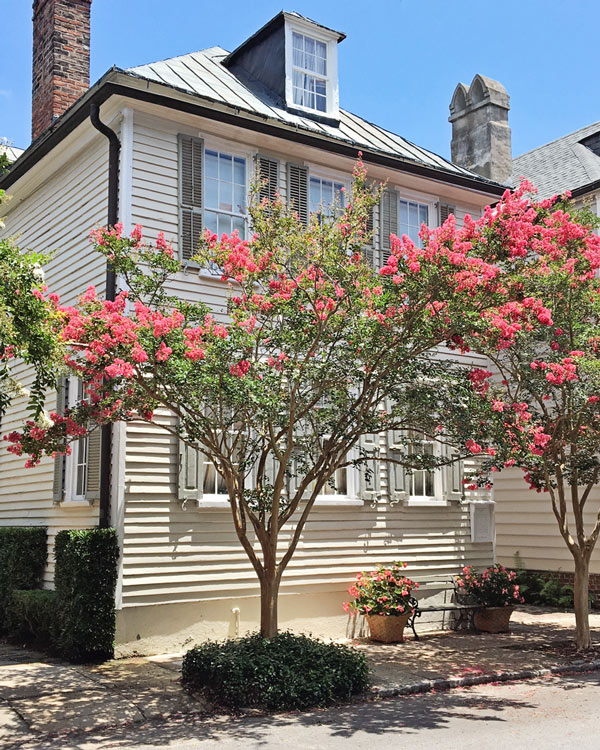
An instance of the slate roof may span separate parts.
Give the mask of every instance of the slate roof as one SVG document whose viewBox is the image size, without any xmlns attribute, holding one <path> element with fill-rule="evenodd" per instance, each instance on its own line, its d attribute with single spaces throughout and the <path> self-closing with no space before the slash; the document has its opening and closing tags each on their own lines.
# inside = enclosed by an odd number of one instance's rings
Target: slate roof
<svg viewBox="0 0 600 750">
<path fill-rule="evenodd" d="M 539 197 L 544 198 L 582 187 L 600 180 L 600 157 L 579 141 L 600 132 L 600 123 L 599 121 L 537 148 L 513 159 L 512 184 L 516 185 L 523 175 L 537 187 Z"/>
<path fill-rule="evenodd" d="M 220 63 L 230 54 L 219 46 L 206 49 L 161 61 L 130 68 L 124 72 L 143 79 L 161 83 L 211 101 L 293 126 L 298 129 L 324 135 L 362 149 L 366 149 L 455 174 L 462 175 L 489 184 L 495 184 L 468 170 L 458 166 L 438 155 L 421 147 L 350 112 L 340 109 L 340 123 L 338 127 L 291 113 L 277 103 L 267 90 L 252 91 L 237 78 L 228 68 Z"/>
</svg>

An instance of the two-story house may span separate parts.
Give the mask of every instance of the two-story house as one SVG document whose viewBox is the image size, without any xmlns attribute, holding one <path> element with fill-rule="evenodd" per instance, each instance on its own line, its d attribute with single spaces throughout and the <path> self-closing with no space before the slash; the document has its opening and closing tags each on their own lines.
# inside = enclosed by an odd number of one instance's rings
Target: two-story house
<svg viewBox="0 0 600 750">
<path fill-rule="evenodd" d="M 150 239 L 162 231 L 173 244 L 185 266 L 173 281 L 173 291 L 184 297 L 201 297 L 223 315 L 226 291 L 219 278 L 188 262 L 200 232 L 207 227 L 217 232 L 249 232 L 245 208 L 249 185 L 256 173 L 269 178 L 268 190 L 291 202 L 302 217 L 342 196 L 359 149 L 373 180 L 388 181 L 382 205 L 374 213 L 373 263 L 380 264 L 390 248 L 390 233 L 410 235 L 417 242 L 421 222 L 435 226 L 451 211 L 460 223 L 466 213 L 476 216 L 502 193 L 502 187 L 339 107 L 338 47 L 344 35 L 294 13 L 281 12 L 232 52 L 214 47 L 126 70 L 114 67 L 89 88 L 89 0 L 35 0 L 34 11 L 33 142 L 0 183 L 13 197 L 2 209 L 8 235 L 18 236 L 21 247 L 56 251 L 46 272 L 48 286 L 70 304 L 91 284 L 110 297 L 114 283 L 102 258 L 92 252 L 87 239 L 90 228 L 120 219 L 127 231 L 139 222 Z M 57 530 L 111 523 L 119 532 L 121 551 L 117 604 L 117 653 L 169 650 L 196 639 L 234 634 L 237 614 L 241 630 L 255 629 L 259 618 L 257 580 L 235 535 L 227 502 L 213 466 L 197 456 L 198 471 L 184 482 L 177 441 L 157 427 L 139 423 L 107 428 L 109 434 L 80 441 L 67 459 L 45 459 L 36 469 L 24 470 L 23 460 L 3 451 L 0 460 L 0 525 L 47 525 L 51 544 Z M 346 622 L 341 606 L 353 575 L 378 563 L 403 559 L 413 577 L 455 574 L 465 562 L 486 566 L 494 560 L 491 506 L 464 498 L 459 471 L 415 472 L 402 487 L 383 466 L 368 488 L 352 468 L 318 503 L 295 556 L 283 579 L 279 617 L 283 626 L 343 638 Z M 19 427 L 24 417 L 24 403 L 16 404 L 2 422 L 3 433 Z M 77 399 L 76 383 L 70 384 L 68 399 Z M 394 450 L 382 437 L 381 451 Z M 52 561 L 46 579 L 51 585 Z"/>
</svg>

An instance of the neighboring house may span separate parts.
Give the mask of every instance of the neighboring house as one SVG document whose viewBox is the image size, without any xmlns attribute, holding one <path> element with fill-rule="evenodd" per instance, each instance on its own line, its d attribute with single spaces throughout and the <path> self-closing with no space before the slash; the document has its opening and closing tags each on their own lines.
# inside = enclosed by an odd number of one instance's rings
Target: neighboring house
<svg viewBox="0 0 600 750">
<path fill-rule="evenodd" d="M 544 199 L 570 191 L 577 206 L 585 206 L 600 217 L 600 122 L 590 125 L 512 159 L 510 132 L 508 121 L 509 100 L 504 88 L 495 81 L 476 75 L 470 87 L 460 84 L 456 88 L 450 107 L 452 125 L 452 156 L 454 161 L 487 177 L 516 186 L 524 176 L 537 188 L 539 198 Z M 514 567 L 517 553 L 526 569 L 555 572 L 563 583 L 573 584 L 573 559 L 561 536 L 547 494 L 530 491 L 519 470 L 505 470 L 495 477 L 494 487 L 497 557 L 500 562 Z M 596 547 L 591 561 L 590 590 L 600 598 L 600 548 Z M 495 99 L 495 111 L 492 122 L 482 125 L 477 120 L 480 116 L 480 102 L 487 98 Z M 588 524 L 592 526 L 600 504 L 600 487 L 588 502 Z"/>
<path fill-rule="evenodd" d="M 305 221 L 311 209 L 342 195 L 360 149 L 372 179 L 389 182 L 381 207 L 374 212 L 373 262 L 379 264 L 389 251 L 391 232 L 416 237 L 421 221 L 435 225 L 452 211 L 460 224 L 466 212 L 476 216 L 502 193 L 502 187 L 338 107 L 337 49 L 344 36 L 294 13 L 280 13 L 232 53 L 216 47 L 127 70 L 113 68 L 88 90 L 89 0 L 38 0 L 34 5 L 34 57 L 45 71 L 81 71 L 70 84 L 71 101 L 55 94 L 62 77 L 34 78 L 34 141 L 0 183 L 13 197 L 5 208 L 6 235 L 18 235 L 21 246 L 56 252 L 47 269 L 47 284 L 69 305 L 92 283 L 105 294 L 107 266 L 87 243 L 89 228 L 107 223 L 107 212 L 116 208 L 127 232 L 138 222 L 150 239 L 163 230 L 183 261 L 189 260 L 201 229 L 249 231 L 244 204 L 256 169 L 270 180 L 268 190 L 291 202 Z M 234 533 L 229 507 L 213 467 L 197 455 L 199 471 L 185 473 L 177 440 L 157 427 L 137 423 L 109 428 L 113 448 L 102 457 L 97 436 L 79 442 L 66 460 L 48 458 L 31 471 L 23 469 L 23 460 L 3 451 L 0 457 L 0 525 L 46 524 L 51 544 L 58 529 L 90 526 L 108 521 L 117 528 L 122 550 L 117 598 L 117 653 L 148 652 L 178 648 L 193 640 L 234 634 L 237 607 L 242 630 L 256 628 L 258 620 L 258 581 Z M 412 577 L 452 575 L 468 562 L 482 567 L 493 562 L 493 507 L 481 497 L 464 498 L 459 465 L 444 471 L 416 472 L 410 480 L 383 467 L 368 487 L 355 469 L 348 469 L 318 502 L 296 554 L 283 579 L 279 611 L 282 626 L 339 637 L 345 634 L 346 618 L 340 607 L 355 572 L 398 558 L 407 562 Z M 201 297 L 222 315 L 225 309 L 225 286 L 218 278 L 189 262 L 173 282 L 173 291 L 184 297 Z M 98 106 L 101 121 L 115 132 L 119 140 L 118 204 L 113 207 L 116 146 L 114 136 L 110 159 L 106 136 L 95 127 Z M 23 403 L 6 415 L 3 431 L 18 429 L 25 415 Z M 65 17 L 79 29 L 66 61 L 64 47 L 53 42 L 70 32 Z M 77 399 L 77 383 L 71 381 L 67 401 Z M 394 450 L 393 439 L 381 442 L 381 451 Z M 45 581 L 51 584 L 52 556 Z"/>
<path fill-rule="evenodd" d="M 10 145 L 2 138 L 0 138 L 0 155 L 6 155 L 8 162 L 12 164 L 14 162 L 20 157 L 23 152 L 23 150 Z"/>
</svg>

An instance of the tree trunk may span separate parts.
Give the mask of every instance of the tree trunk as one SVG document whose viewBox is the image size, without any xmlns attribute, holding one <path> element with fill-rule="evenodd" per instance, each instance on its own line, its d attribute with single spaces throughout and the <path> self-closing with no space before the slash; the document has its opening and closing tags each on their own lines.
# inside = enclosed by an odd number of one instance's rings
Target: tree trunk
<svg viewBox="0 0 600 750">
<path fill-rule="evenodd" d="M 280 578 L 274 570 L 265 568 L 264 575 L 260 582 L 261 586 L 261 622 L 260 627 L 261 635 L 266 638 L 272 638 L 277 634 L 278 628 L 278 613 L 277 609 Z"/>
<path fill-rule="evenodd" d="M 577 650 L 581 651 L 591 648 L 591 643 L 589 621 L 589 602 L 588 598 L 589 584 L 589 559 L 584 553 L 575 557 L 574 598 L 574 607 L 576 622 L 576 636 Z"/>
</svg>

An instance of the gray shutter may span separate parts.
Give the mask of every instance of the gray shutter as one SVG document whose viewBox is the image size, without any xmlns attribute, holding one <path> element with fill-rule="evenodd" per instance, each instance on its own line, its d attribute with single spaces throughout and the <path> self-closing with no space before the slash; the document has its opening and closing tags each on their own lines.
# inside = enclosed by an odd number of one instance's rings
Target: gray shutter
<svg viewBox="0 0 600 750">
<path fill-rule="evenodd" d="M 87 449 L 88 453 L 87 460 L 87 476 L 85 497 L 90 503 L 100 499 L 100 478 L 101 474 L 100 470 L 101 462 L 101 443 L 102 429 L 97 427 L 89 433 L 87 438 L 88 442 Z M 113 429 L 110 425 L 107 429 Z"/>
<path fill-rule="evenodd" d="M 64 500 L 65 482 L 66 456 L 62 455 L 54 457 L 53 491 L 53 503 L 59 503 Z M 58 380 L 57 389 L 57 400 L 56 411 L 58 415 L 62 416 L 64 414 L 68 400 L 68 378 L 62 377 Z"/>
<path fill-rule="evenodd" d="M 181 260 L 188 260 L 193 256 L 198 245 L 203 229 L 203 219 L 202 215 L 203 203 L 203 141 L 199 138 L 180 134 L 178 138 L 179 142 L 179 187 Z"/>
<path fill-rule="evenodd" d="M 405 468 L 402 464 L 389 462 L 388 464 L 389 492 L 390 502 L 394 503 L 405 502 L 409 497 L 408 477 Z M 388 432 L 388 454 L 391 459 L 401 460 L 406 453 L 406 447 L 402 442 L 403 433 L 399 430 L 392 430 Z"/>
<path fill-rule="evenodd" d="M 287 185 L 288 203 L 298 214 L 300 220 L 304 225 L 308 225 L 308 168 L 292 163 L 287 163 Z"/>
<path fill-rule="evenodd" d="M 374 220 L 375 206 L 373 206 L 371 211 L 368 216 L 366 226 L 366 231 L 370 236 L 369 244 L 364 247 L 364 251 L 367 261 L 371 266 L 375 266 L 376 264 L 375 238 L 374 233 Z"/>
<path fill-rule="evenodd" d="M 260 183 L 259 197 L 262 200 L 266 198 L 271 202 L 275 199 L 275 195 L 279 192 L 279 162 L 275 159 L 259 155 L 257 158 L 257 170 Z"/>
<path fill-rule="evenodd" d="M 438 205 L 438 218 L 439 226 L 442 226 L 450 214 L 455 214 L 456 208 L 448 204 L 444 204 L 440 202 Z"/>
<path fill-rule="evenodd" d="M 444 500 L 452 502 L 458 502 L 462 501 L 464 493 L 464 487 L 463 483 L 464 473 L 464 462 L 461 460 L 455 460 L 454 462 L 443 467 Z M 452 458 L 457 458 L 459 454 L 450 449 L 445 451 L 446 455 Z"/>
<path fill-rule="evenodd" d="M 390 234 L 398 234 L 398 196 L 395 190 L 385 189 L 382 194 L 380 208 L 380 234 L 381 266 L 385 265 L 390 254 L 391 246 Z"/>
<path fill-rule="evenodd" d="M 380 461 L 378 460 L 380 449 L 379 442 L 381 436 L 377 433 L 371 433 L 362 435 L 359 442 L 361 455 L 365 455 L 378 459 L 359 464 L 360 479 L 359 490 L 361 499 L 373 502 L 381 495 L 381 470 Z M 366 472 L 367 467 L 370 471 Z"/>
<path fill-rule="evenodd" d="M 190 446 L 182 440 L 179 440 L 178 488 L 178 499 L 181 501 L 191 500 L 198 501 L 201 499 L 203 491 L 203 479 L 204 457 L 200 451 Z"/>
</svg>

